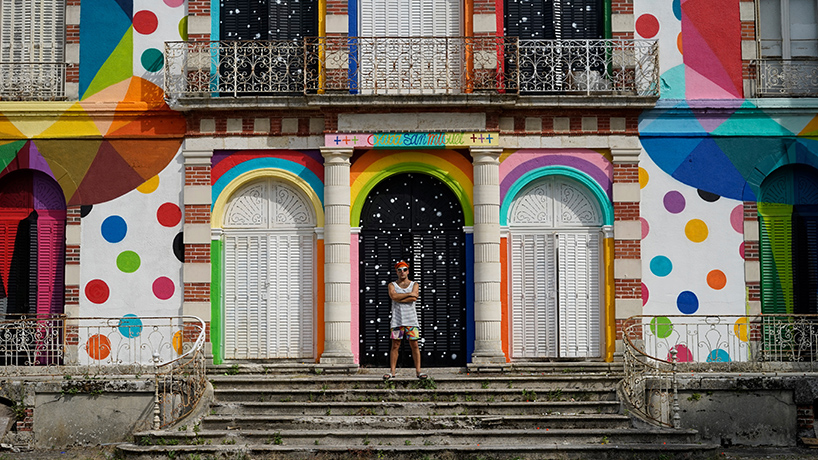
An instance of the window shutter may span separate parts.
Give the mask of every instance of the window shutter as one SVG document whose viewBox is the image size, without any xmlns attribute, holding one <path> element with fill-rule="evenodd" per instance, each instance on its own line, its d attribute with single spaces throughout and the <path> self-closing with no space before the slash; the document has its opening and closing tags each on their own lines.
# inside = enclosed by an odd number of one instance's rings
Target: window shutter
<svg viewBox="0 0 818 460">
<path fill-rule="evenodd" d="M 560 2 L 559 15 L 560 33 L 557 38 L 566 39 L 595 39 L 602 38 L 603 31 L 602 20 L 602 9 L 601 0 L 564 0 Z"/>
<path fill-rule="evenodd" d="M 818 314 L 818 216 L 813 212 L 808 214 L 799 212 L 797 205 L 793 218 L 793 245 L 794 301 L 794 309 L 796 314 Z M 808 207 L 815 208 L 814 204 Z"/>
<path fill-rule="evenodd" d="M 555 38 L 554 16 L 554 5 L 553 0 L 506 0 L 505 5 L 505 36 L 511 36 L 518 37 L 522 39 L 551 39 Z"/>
<path fill-rule="evenodd" d="M 64 3 L 58 0 L 2 0 L 2 7 L 0 11 L 0 61 L 11 62 L 62 62 L 64 58 Z"/>
<path fill-rule="evenodd" d="M 41 215 L 37 225 L 38 251 L 37 306 L 37 313 L 43 315 L 63 313 L 64 299 L 65 233 L 64 212 L 56 212 L 57 216 Z M 59 214 L 62 214 L 62 220 L 59 219 Z"/>
<path fill-rule="evenodd" d="M 267 4 L 267 0 L 221 0 L 220 19 L 220 39 L 225 40 L 263 40 L 267 38 L 269 28 Z"/>
<path fill-rule="evenodd" d="M 793 313 L 792 302 L 792 293 L 793 275 L 792 271 L 791 238 L 792 227 L 790 215 L 760 216 L 759 220 L 761 241 L 760 247 L 761 281 L 762 313 L 769 314 L 784 314 Z"/>
<path fill-rule="evenodd" d="M 268 286 L 267 281 L 267 238 L 257 234 L 232 234 L 225 236 L 225 267 L 226 271 L 225 288 L 225 357 L 229 359 L 244 359 L 263 358 L 269 337 L 267 311 Z"/>
<path fill-rule="evenodd" d="M 557 311 L 555 249 L 554 236 L 550 234 L 541 234 L 511 233 L 512 259 L 512 358 L 532 358 L 557 357 Z"/>
<path fill-rule="evenodd" d="M 559 251 L 558 255 L 559 291 L 560 357 L 599 357 L 600 333 L 599 238 L 598 234 L 580 233 L 559 233 L 558 238 Z"/>
</svg>

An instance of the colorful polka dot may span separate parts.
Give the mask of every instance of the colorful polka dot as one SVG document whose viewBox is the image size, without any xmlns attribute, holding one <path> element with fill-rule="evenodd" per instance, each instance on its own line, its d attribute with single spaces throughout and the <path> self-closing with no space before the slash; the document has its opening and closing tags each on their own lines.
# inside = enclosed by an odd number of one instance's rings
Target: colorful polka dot
<svg viewBox="0 0 818 460">
<path fill-rule="evenodd" d="M 682 33 L 679 33 L 677 36 L 677 41 L 676 46 L 677 44 L 677 49 L 679 50 L 680 54 L 683 54 L 683 38 Z"/>
<path fill-rule="evenodd" d="M 110 243 L 117 243 L 123 240 L 127 233 L 127 225 L 125 221 L 121 216 L 114 215 L 106 218 L 101 225 L 101 234 L 106 241 Z"/>
<path fill-rule="evenodd" d="M 672 322 L 669 318 L 662 316 L 652 318 L 650 325 L 650 329 L 653 334 L 657 337 L 661 339 L 666 338 L 672 334 L 673 328 Z"/>
<path fill-rule="evenodd" d="M 666 193 L 663 199 L 663 203 L 667 211 L 674 214 L 677 214 L 681 212 L 685 209 L 686 202 L 684 196 L 680 192 L 676 191 L 671 191 Z"/>
<path fill-rule="evenodd" d="M 715 202 L 719 200 L 720 196 L 716 194 L 699 189 L 697 189 L 697 193 L 701 199 L 707 202 Z"/>
<path fill-rule="evenodd" d="M 148 194 L 152 193 L 157 190 L 160 183 L 160 179 L 158 175 L 149 179 L 138 187 L 137 188 L 138 191 L 144 194 Z"/>
<path fill-rule="evenodd" d="M 649 299 L 649 291 L 647 287 L 644 283 L 641 283 L 641 294 L 642 302 L 643 306 L 645 306 Z"/>
<path fill-rule="evenodd" d="M 642 189 L 646 187 L 649 181 L 649 174 L 644 168 L 640 167 L 638 169 L 638 176 L 640 187 Z"/>
<path fill-rule="evenodd" d="M 119 331 L 122 336 L 128 338 L 135 338 L 142 334 L 143 323 L 135 314 L 125 314 L 120 320 L 118 328 Z"/>
<path fill-rule="evenodd" d="M 142 10 L 133 14 L 133 27 L 136 32 L 143 35 L 149 35 L 156 31 L 158 24 L 158 20 L 156 14 L 147 10 Z"/>
<path fill-rule="evenodd" d="M 175 256 L 179 261 L 184 263 L 185 259 L 184 244 L 183 232 L 179 232 L 174 238 L 172 245 L 173 245 L 173 251 Z"/>
<path fill-rule="evenodd" d="M 641 37 L 650 39 L 654 37 L 658 34 L 660 27 L 658 19 L 654 16 L 650 14 L 642 14 L 636 21 L 636 31 Z"/>
<path fill-rule="evenodd" d="M 743 228 L 744 224 L 743 220 L 744 214 L 743 204 L 738 205 L 731 211 L 730 218 L 731 225 L 736 232 L 743 235 Z"/>
<path fill-rule="evenodd" d="M 141 64 L 147 71 L 152 72 L 156 72 L 162 69 L 164 64 L 162 52 L 160 50 L 153 48 L 149 48 L 142 53 L 141 58 Z"/>
<path fill-rule="evenodd" d="M 107 283 L 99 279 L 95 279 L 90 281 L 86 284 L 85 291 L 86 298 L 91 302 L 97 304 L 102 304 L 108 300 L 110 293 Z"/>
<path fill-rule="evenodd" d="M 158 277 L 153 283 L 152 287 L 153 293 L 158 299 L 162 300 L 166 300 L 172 297 L 175 291 L 175 287 L 174 283 L 170 278 L 166 277 Z"/>
<path fill-rule="evenodd" d="M 111 344 L 109 339 L 105 336 L 100 334 L 97 334 L 90 337 L 86 343 L 86 351 L 91 358 L 95 360 L 102 360 L 108 357 L 111 351 Z"/>
<path fill-rule="evenodd" d="M 116 260 L 117 266 L 122 272 L 128 273 L 132 273 L 138 270 L 141 264 L 141 260 L 138 254 L 132 251 L 124 251 L 120 253 Z"/>
<path fill-rule="evenodd" d="M 685 234 L 689 240 L 695 243 L 700 243 L 707 239 L 709 233 L 708 228 L 705 222 L 699 219 L 692 219 L 685 225 Z"/>
<path fill-rule="evenodd" d="M 727 281 L 726 276 L 724 272 L 720 270 L 711 270 L 707 275 L 707 282 L 708 286 L 715 290 L 719 290 L 725 287 Z"/>
<path fill-rule="evenodd" d="M 745 242 L 742 241 L 739 246 L 739 254 L 743 260 L 745 257 Z"/>
<path fill-rule="evenodd" d="M 664 277 L 670 274 L 672 270 L 672 263 L 668 257 L 659 255 L 651 259 L 650 265 L 650 269 L 652 273 L 656 276 L 660 277 Z"/>
<path fill-rule="evenodd" d="M 161 205 L 157 212 L 157 220 L 162 226 L 169 227 L 175 227 L 181 220 L 181 216 L 182 216 L 180 207 L 176 204 L 167 202 Z"/>
<path fill-rule="evenodd" d="M 164 0 L 164 3 L 168 6 L 172 8 L 175 8 L 180 6 L 184 4 L 184 0 Z"/>
<path fill-rule="evenodd" d="M 682 19 L 681 7 L 680 2 L 681 4 L 681 0 L 673 0 L 672 3 L 672 8 L 674 15 L 678 21 Z"/>
<path fill-rule="evenodd" d="M 679 311 L 684 314 L 694 314 L 698 310 L 699 306 L 699 302 L 698 298 L 694 292 L 688 291 L 683 291 L 678 295 L 676 303 Z"/>
<path fill-rule="evenodd" d="M 677 354 L 676 358 L 676 362 L 693 362 L 693 357 L 692 352 L 686 346 L 681 344 L 678 344 L 671 348 L 671 350 L 676 350 Z M 673 356 L 669 352 L 667 356 L 667 361 L 671 361 Z"/>
<path fill-rule="evenodd" d="M 721 349 L 717 349 L 710 352 L 705 362 L 731 362 L 730 357 L 726 350 Z"/>
<path fill-rule="evenodd" d="M 736 320 L 734 327 L 734 333 L 740 340 L 744 342 L 748 342 L 749 338 L 749 331 L 748 318 L 744 317 Z"/>
<path fill-rule="evenodd" d="M 185 16 L 179 21 L 178 28 L 179 35 L 182 40 L 188 40 L 188 16 Z"/>
<path fill-rule="evenodd" d="M 641 235 L 642 239 L 645 239 L 648 235 L 650 230 L 650 226 L 648 222 L 644 217 L 640 217 L 641 227 Z"/>
<path fill-rule="evenodd" d="M 181 355 L 184 351 L 183 345 L 184 341 L 184 336 L 182 331 L 177 331 L 174 335 L 172 341 L 172 345 L 177 354 Z"/>
<path fill-rule="evenodd" d="M 88 216 L 92 210 L 93 209 L 93 205 L 81 205 L 80 208 L 80 216 L 83 218 Z"/>
</svg>

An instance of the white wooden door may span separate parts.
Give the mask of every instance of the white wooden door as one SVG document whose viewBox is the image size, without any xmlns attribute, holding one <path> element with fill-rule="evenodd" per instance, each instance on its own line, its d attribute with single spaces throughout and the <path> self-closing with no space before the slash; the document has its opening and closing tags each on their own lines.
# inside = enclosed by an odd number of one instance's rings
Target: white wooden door
<svg viewBox="0 0 818 460">
<path fill-rule="evenodd" d="M 226 359 L 272 359 L 277 358 L 300 359 L 313 357 L 314 303 L 314 216 L 308 201 L 294 188 L 280 181 L 266 179 L 253 183 L 238 191 L 230 201 L 226 209 L 224 240 L 224 346 Z"/>
<path fill-rule="evenodd" d="M 510 244 L 511 312 L 511 347 L 513 359 L 599 357 L 601 349 L 601 264 L 600 253 L 601 213 L 598 206 L 586 188 L 574 180 L 557 176 L 549 176 L 526 187 L 515 198 L 508 215 Z"/>
</svg>

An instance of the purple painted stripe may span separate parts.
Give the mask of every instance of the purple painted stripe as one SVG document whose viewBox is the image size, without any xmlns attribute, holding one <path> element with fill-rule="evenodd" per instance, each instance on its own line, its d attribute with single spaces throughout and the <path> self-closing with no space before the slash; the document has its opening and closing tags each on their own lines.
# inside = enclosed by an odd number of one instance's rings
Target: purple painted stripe
<svg viewBox="0 0 818 460">
<path fill-rule="evenodd" d="M 607 172 L 590 162 L 573 156 L 561 155 L 544 155 L 535 157 L 514 167 L 502 180 L 500 185 L 501 203 L 504 201 L 510 187 L 522 176 L 526 173 L 533 170 L 548 166 L 565 166 L 574 168 L 585 173 L 596 181 L 605 192 L 609 199 L 612 199 L 612 179 Z"/>
</svg>

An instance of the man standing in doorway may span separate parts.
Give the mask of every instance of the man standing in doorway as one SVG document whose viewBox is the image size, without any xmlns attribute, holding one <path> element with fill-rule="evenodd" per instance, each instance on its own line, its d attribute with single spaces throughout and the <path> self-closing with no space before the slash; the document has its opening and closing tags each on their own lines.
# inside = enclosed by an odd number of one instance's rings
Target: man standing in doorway
<svg viewBox="0 0 818 460">
<path fill-rule="evenodd" d="M 390 327 L 391 331 L 390 373 L 384 375 L 385 380 L 395 378 L 398 357 L 401 341 L 405 337 L 409 342 L 417 377 L 422 380 L 428 378 L 427 374 L 421 372 L 420 353 L 418 343 L 420 338 L 419 324 L 415 304 L 419 297 L 419 289 L 417 283 L 410 280 L 408 274 L 409 264 L 402 260 L 395 264 L 398 280 L 388 285 L 388 291 L 392 302 Z"/>
</svg>

